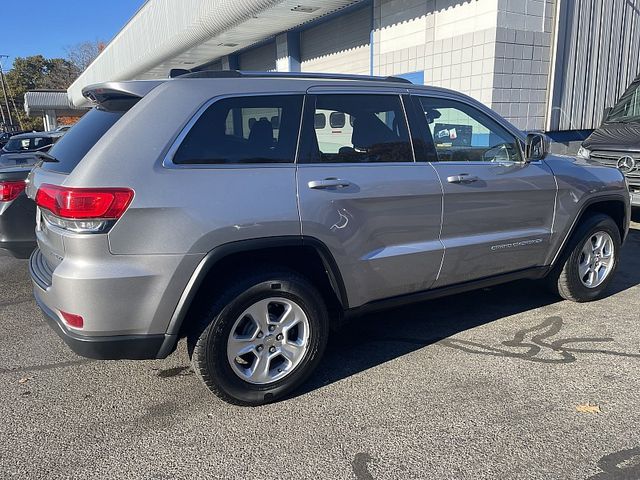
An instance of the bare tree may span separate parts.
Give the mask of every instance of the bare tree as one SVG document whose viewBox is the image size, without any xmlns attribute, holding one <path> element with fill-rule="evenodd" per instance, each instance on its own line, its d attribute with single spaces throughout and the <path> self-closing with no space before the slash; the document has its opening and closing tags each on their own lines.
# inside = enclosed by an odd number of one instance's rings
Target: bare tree
<svg viewBox="0 0 640 480">
<path fill-rule="evenodd" d="M 83 72 L 95 59 L 105 47 L 107 45 L 102 41 L 86 41 L 66 48 L 67 56 L 67 60 L 73 64 L 77 69 L 79 73 Z"/>
</svg>

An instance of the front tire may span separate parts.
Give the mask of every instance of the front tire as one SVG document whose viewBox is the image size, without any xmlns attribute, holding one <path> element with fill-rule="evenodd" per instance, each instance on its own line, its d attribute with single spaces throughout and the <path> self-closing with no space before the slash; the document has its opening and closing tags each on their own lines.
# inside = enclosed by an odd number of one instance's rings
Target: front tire
<svg viewBox="0 0 640 480">
<path fill-rule="evenodd" d="M 601 214 L 596 214 L 585 219 L 580 225 L 572 237 L 566 251 L 560 258 L 557 265 L 548 277 L 548 283 L 552 291 L 559 294 L 562 298 L 576 302 L 588 302 L 602 298 L 613 277 L 618 264 L 621 246 L 621 236 L 618 227 L 611 217 Z"/>
<path fill-rule="evenodd" d="M 271 269 L 267 267 L 249 275 L 230 280 L 228 287 L 218 295 L 198 318 L 196 328 L 188 337 L 188 344 L 194 370 L 211 391 L 224 401 L 241 406 L 255 406 L 276 401 L 285 396 L 301 385 L 317 366 L 326 346 L 329 328 L 327 311 L 319 291 L 304 277 L 289 270 Z"/>
</svg>

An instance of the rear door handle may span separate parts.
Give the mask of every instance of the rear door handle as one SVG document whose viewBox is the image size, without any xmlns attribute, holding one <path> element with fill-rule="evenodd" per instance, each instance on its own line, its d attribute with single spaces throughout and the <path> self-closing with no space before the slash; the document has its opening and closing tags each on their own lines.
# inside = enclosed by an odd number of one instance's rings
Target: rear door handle
<svg viewBox="0 0 640 480">
<path fill-rule="evenodd" d="M 341 188 L 345 188 L 351 186 L 351 182 L 335 178 L 328 178 L 323 180 L 315 180 L 307 182 L 310 189 L 318 189 Z"/>
<path fill-rule="evenodd" d="M 463 173 L 464 174 L 455 175 L 447 177 L 447 183 L 463 184 L 472 183 L 477 181 L 480 179 L 476 176 L 467 174 Z"/>
</svg>

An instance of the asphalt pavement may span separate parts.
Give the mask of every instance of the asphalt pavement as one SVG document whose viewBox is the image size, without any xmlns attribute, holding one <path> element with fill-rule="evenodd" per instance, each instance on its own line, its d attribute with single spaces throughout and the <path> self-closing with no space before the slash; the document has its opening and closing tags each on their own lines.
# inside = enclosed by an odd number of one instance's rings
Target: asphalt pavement
<svg viewBox="0 0 640 480">
<path fill-rule="evenodd" d="M 353 322 L 333 337 L 322 366 L 298 394 L 284 401 L 256 409 L 227 406 L 207 391 L 190 370 L 184 343 L 166 361 L 86 361 L 72 353 L 45 323 L 32 299 L 26 261 L 0 258 L 0 479 L 216 479 L 220 478 L 307 479 L 640 479 L 640 224 L 636 223 L 622 254 L 621 265 L 607 299 L 585 305 L 557 300 L 533 282 L 519 282 L 371 315 Z"/>
</svg>

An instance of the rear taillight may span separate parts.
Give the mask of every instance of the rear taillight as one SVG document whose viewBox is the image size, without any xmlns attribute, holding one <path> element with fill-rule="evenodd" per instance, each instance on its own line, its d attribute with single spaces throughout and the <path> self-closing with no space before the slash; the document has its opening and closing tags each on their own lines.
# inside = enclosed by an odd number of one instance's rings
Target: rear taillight
<svg viewBox="0 0 640 480">
<path fill-rule="evenodd" d="M 0 201 L 5 202 L 14 200 L 16 198 L 25 190 L 26 184 L 24 180 L 19 180 L 15 181 L 11 180 L 12 181 L 0 181 Z"/>
<path fill-rule="evenodd" d="M 36 204 L 41 208 L 49 211 L 60 218 L 69 219 L 90 219 L 113 220 L 118 219 L 124 213 L 134 196 L 133 190 L 124 188 L 72 188 L 43 184 L 36 193 Z"/>
<path fill-rule="evenodd" d="M 107 231 L 114 225 L 116 220 L 122 216 L 133 199 L 134 194 L 133 190 L 125 188 L 73 188 L 42 184 L 38 190 L 36 196 L 36 203 L 41 210 L 44 218 L 51 224 L 63 229 L 79 233 L 103 233 Z"/>
</svg>

